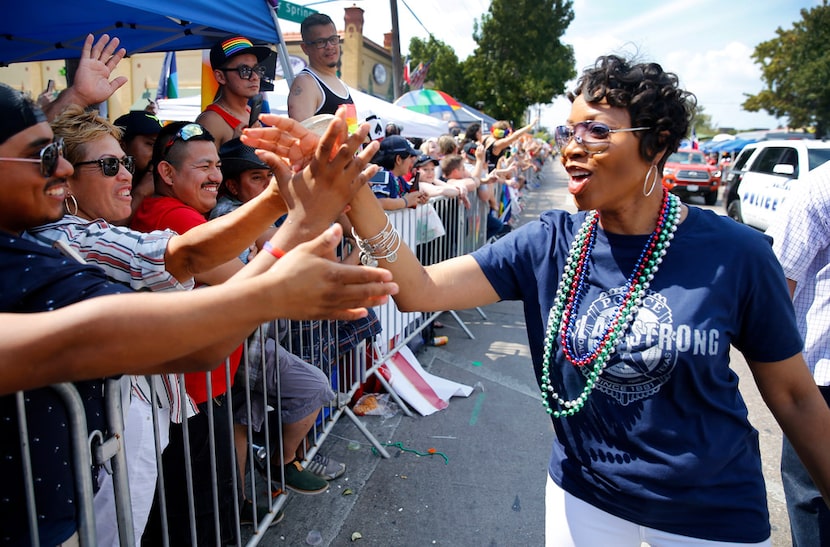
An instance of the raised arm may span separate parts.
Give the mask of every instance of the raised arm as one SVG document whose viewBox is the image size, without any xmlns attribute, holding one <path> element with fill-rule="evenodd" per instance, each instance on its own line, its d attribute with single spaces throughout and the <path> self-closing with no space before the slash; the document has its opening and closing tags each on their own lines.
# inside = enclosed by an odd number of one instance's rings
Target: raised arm
<svg viewBox="0 0 830 547">
<path fill-rule="evenodd" d="M 505 137 L 494 140 L 491 146 L 494 154 L 498 155 L 503 150 L 510 145 L 523 135 L 528 133 L 532 128 L 538 124 L 539 119 L 537 117 L 529 124 L 511 133 Z"/>
<path fill-rule="evenodd" d="M 109 35 L 103 34 L 96 42 L 93 35 L 89 34 L 85 40 L 73 84 L 61 93 L 56 100 L 49 104 L 44 111 L 50 121 L 71 104 L 79 105 L 85 108 L 107 100 L 113 93 L 127 82 L 127 78 L 123 76 L 117 77 L 110 81 L 110 77 L 113 71 L 126 54 L 126 50 L 118 47 L 120 40 L 116 37 L 110 39 Z"/>
</svg>

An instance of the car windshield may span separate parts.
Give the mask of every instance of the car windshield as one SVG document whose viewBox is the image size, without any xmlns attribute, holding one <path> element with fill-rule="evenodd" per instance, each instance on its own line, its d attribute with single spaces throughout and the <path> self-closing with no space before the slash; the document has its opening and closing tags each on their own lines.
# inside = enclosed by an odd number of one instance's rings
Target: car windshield
<svg viewBox="0 0 830 547">
<path fill-rule="evenodd" d="M 830 149 L 808 149 L 809 166 L 809 170 L 812 170 L 830 160 Z"/>
<path fill-rule="evenodd" d="M 679 151 L 670 155 L 667 161 L 672 163 L 685 164 L 706 164 L 706 162 L 703 154 L 698 152 Z"/>
</svg>

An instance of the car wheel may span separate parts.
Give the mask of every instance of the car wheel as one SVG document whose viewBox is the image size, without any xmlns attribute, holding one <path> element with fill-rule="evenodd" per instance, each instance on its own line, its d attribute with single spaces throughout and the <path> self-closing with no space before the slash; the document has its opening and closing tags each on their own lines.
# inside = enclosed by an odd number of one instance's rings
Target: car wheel
<svg viewBox="0 0 830 547">
<path fill-rule="evenodd" d="M 728 204 L 727 210 L 727 214 L 729 218 L 731 218 L 737 222 L 743 223 L 741 212 L 740 200 L 737 199 Z"/>
<path fill-rule="evenodd" d="M 711 206 L 716 204 L 718 193 L 716 190 L 705 195 L 704 196 L 704 200 L 705 204 Z"/>
</svg>

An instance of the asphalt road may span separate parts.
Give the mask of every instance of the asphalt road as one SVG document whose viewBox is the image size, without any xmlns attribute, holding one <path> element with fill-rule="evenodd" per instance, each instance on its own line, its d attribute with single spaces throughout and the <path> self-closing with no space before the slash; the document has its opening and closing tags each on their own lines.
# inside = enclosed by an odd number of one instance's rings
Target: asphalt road
<svg viewBox="0 0 830 547">
<path fill-rule="evenodd" d="M 444 314 L 440 319 L 450 340 L 446 346 L 428 348 L 417 356 L 428 372 L 476 387 L 470 398 L 453 398 L 448 408 L 428 417 L 363 417 L 363 422 L 380 443 L 389 444 L 390 459 L 376 456 L 366 438 L 348 418 L 341 417 L 320 451 L 348 464 L 347 471 L 326 493 L 315 496 L 291 495 L 286 504 L 284 520 L 264 534 L 261 545 L 305 545 L 310 531 L 320 532 L 320 545 L 397 546 L 443 545 L 448 546 L 493 546 L 544 545 L 544 481 L 553 431 L 549 420 L 541 409 L 530 363 L 521 304 L 504 302 L 478 310 L 467 310 L 457 313 L 476 338 L 468 338 L 452 316 Z M 759 432 L 771 515 L 773 546 L 790 546 L 789 529 L 779 471 L 781 432 L 761 399 L 742 356 L 733 349 L 732 364 L 741 379 L 741 391 L 748 406 L 751 420 Z M 535 219 L 541 211 L 552 208 L 574 209 L 559 162 L 548 162 L 541 187 L 529 193 L 523 219 Z M 695 199 L 694 204 L 724 214 L 721 200 L 710 208 Z M 428 455 L 431 448 L 442 454 Z"/>
</svg>

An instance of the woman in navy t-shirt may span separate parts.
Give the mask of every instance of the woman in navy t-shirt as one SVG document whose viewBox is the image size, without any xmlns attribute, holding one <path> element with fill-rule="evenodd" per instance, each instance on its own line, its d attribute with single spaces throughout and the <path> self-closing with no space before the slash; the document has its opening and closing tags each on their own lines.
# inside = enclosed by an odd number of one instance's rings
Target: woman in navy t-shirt
<svg viewBox="0 0 830 547">
<path fill-rule="evenodd" d="M 359 236 L 373 244 L 361 247 L 392 272 L 401 289 L 394 299 L 402 310 L 432 311 L 470 308 L 502 300 L 523 300 L 533 363 L 541 389 L 542 408 L 552 417 L 556 433 L 549 469 L 546 499 L 546 536 L 548 545 L 732 545 L 770 545 L 770 530 L 757 433 L 748 421 L 736 374 L 729 368 L 729 349 L 733 344 L 747 359 L 762 395 L 818 482 L 830 489 L 830 439 L 812 434 L 830 429 L 830 413 L 806 370 L 784 275 L 772 252 L 769 239 L 726 218 L 684 204 L 662 188 L 662 171 L 667 157 L 688 133 L 695 106 L 694 96 L 678 87 L 678 77 L 651 63 L 637 64 L 609 55 L 584 72 L 570 96 L 573 104 L 568 121 L 554 131 L 571 193 L 580 212 L 549 211 L 536 221 L 471 254 L 423 268 L 399 240 L 368 188 L 356 196 L 349 214 Z"/>
</svg>

